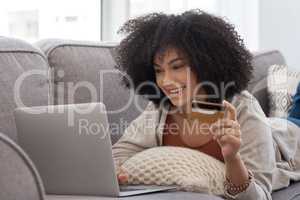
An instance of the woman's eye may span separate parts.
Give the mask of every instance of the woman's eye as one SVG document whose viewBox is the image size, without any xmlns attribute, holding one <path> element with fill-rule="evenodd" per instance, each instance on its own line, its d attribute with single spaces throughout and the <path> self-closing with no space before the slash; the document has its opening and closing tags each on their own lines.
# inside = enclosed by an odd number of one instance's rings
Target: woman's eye
<svg viewBox="0 0 300 200">
<path fill-rule="evenodd" d="M 177 65 L 172 67 L 174 68 L 172 69 L 179 69 L 183 67 L 185 65 Z"/>
<path fill-rule="evenodd" d="M 157 69 L 153 70 L 156 72 L 154 73 L 160 73 L 161 71 Z"/>
</svg>

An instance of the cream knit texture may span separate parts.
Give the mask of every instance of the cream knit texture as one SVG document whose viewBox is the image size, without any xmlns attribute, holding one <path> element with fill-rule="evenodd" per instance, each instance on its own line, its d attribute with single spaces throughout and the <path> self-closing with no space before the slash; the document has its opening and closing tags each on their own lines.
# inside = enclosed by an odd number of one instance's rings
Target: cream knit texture
<svg viewBox="0 0 300 200">
<path fill-rule="evenodd" d="M 212 194 L 217 195 L 224 195 L 224 188 L 223 183 L 225 179 L 225 165 L 220 161 L 206 154 L 199 151 L 183 147 L 165 146 L 156 147 L 150 148 L 134 155 L 123 163 L 122 167 L 129 175 L 128 183 L 134 185 L 138 184 L 153 185 L 177 185 L 179 190 Z"/>
</svg>

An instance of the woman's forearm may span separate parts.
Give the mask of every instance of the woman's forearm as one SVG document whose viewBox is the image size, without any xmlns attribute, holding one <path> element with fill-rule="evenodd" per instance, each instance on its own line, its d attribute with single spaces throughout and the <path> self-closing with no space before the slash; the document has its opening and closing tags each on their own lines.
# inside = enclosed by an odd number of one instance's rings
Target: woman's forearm
<svg viewBox="0 0 300 200">
<path fill-rule="evenodd" d="M 240 157 L 240 156 L 239 152 L 235 157 L 229 160 L 225 160 L 226 176 L 232 183 L 236 185 L 240 185 L 244 183 L 248 180 L 249 176 L 248 171 L 243 161 Z"/>
</svg>

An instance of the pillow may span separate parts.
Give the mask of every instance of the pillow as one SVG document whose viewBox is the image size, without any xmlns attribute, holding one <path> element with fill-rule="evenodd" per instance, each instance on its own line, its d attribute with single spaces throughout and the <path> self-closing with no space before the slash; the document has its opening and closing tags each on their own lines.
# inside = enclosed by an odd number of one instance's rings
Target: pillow
<svg viewBox="0 0 300 200">
<path fill-rule="evenodd" d="M 199 151 L 183 147 L 165 146 L 159 146 L 161 147 L 156 147 L 145 150 L 136 154 L 124 162 L 122 166 L 128 173 L 128 183 L 134 185 L 140 184 L 151 185 L 176 185 L 178 190 L 193 192 L 198 192 L 219 195 L 224 195 L 223 183 L 225 180 L 225 165 L 220 161 L 206 154 Z"/>
<path fill-rule="evenodd" d="M 269 103 L 270 111 L 269 116 L 272 117 L 282 117 L 286 118 L 288 116 L 288 112 L 291 107 L 292 103 L 292 99 L 296 92 L 297 86 L 300 81 L 300 72 L 296 72 L 288 71 L 288 67 L 285 65 L 273 65 L 269 68 L 268 72 L 267 83 L 267 87 L 269 99 Z"/>
</svg>

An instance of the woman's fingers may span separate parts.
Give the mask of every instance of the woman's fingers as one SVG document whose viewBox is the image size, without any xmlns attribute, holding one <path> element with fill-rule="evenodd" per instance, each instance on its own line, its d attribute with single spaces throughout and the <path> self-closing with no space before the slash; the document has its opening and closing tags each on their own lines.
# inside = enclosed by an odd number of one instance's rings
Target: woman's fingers
<svg viewBox="0 0 300 200">
<path fill-rule="evenodd" d="M 214 139 L 219 138 L 219 137 L 227 134 L 232 135 L 240 136 L 240 124 L 236 121 L 226 119 L 222 119 L 215 123 L 210 126 L 210 132 L 214 137 Z"/>
<path fill-rule="evenodd" d="M 227 119 L 221 119 L 211 125 L 210 127 L 211 131 L 214 131 L 215 129 L 224 128 L 233 128 L 238 129 L 240 128 L 240 124 L 236 121 Z"/>
<path fill-rule="evenodd" d="M 219 138 L 225 135 L 233 135 L 237 137 L 241 136 L 240 135 L 240 126 L 238 122 L 236 121 L 225 119 L 223 119 L 211 125 L 210 130 L 211 134 L 213 135 L 215 139 Z"/>
<path fill-rule="evenodd" d="M 225 116 L 226 114 L 225 118 L 228 119 L 230 119 L 236 121 L 237 119 L 237 115 L 235 107 L 230 103 L 228 101 L 224 100 L 223 99 L 223 104 L 225 107 Z"/>
<path fill-rule="evenodd" d="M 237 120 L 237 116 L 235 107 L 231 104 L 228 102 L 224 100 L 223 103 L 225 107 L 225 117 L 212 124 L 209 130 L 212 134 L 214 139 L 217 141 L 221 148 L 222 154 L 225 160 L 225 162 L 231 157 L 236 155 L 237 154 L 241 144 L 241 130 L 240 125 Z"/>
<path fill-rule="evenodd" d="M 126 174 L 119 174 L 118 176 L 118 180 L 120 184 L 126 184 L 128 180 L 128 175 Z"/>
<path fill-rule="evenodd" d="M 128 181 L 128 177 L 129 179 L 128 173 L 121 167 L 119 170 L 118 174 L 117 175 L 118 180 L 120 184 L 126 184 Z"/>
<path fill-rule="evenodd" d="M 223 156 L 227 157 L 228 156 L 234 152 L 236 152 L 237 148 L 238 150 L 240 146 L 240 139 L 234 136 L 230 135 L 225 135 L 221 137 L 217 140 L 217 141 L 221 147 Z"/>
<path fill-rule="evenodd" d="M 230 128 L 221 128 L 216 130 L 211 134 L 213 134 L 213 138 L 215 139 L 219 139 L 224 136 L 229 135 L 236 137 L 238 137 L 238 139 L 241 135 L 239 130 L 237 130 Z"/>
</svg>

